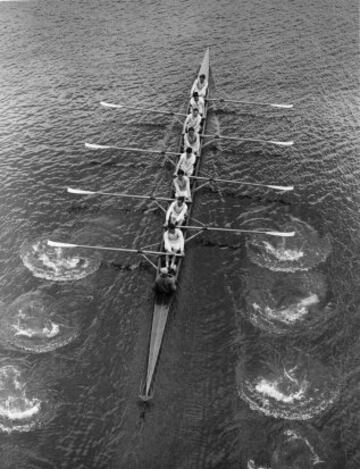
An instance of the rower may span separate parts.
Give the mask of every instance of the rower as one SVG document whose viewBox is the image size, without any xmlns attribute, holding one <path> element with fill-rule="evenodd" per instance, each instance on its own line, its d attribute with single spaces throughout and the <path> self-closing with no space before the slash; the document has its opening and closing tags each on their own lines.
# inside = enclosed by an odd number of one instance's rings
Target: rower
<svg viewBox="0 0 360 469">
<path fill-rule="evenodd" d="M 175 272 L 172 270 L 170 270 L 166 267 L 161 267 L 155 281 L 154 288 L 155 292 L 162 294 L 169 295 L 176 291 L 176 281 Z"/>
<path fill-rule="evenodd" d="M 196 108 L 192 108 L 191 112 L 186 118 L 184 123 L 183 132 L 184 134 L 188 131 L 190 127 L 194 128 L 195 132 L 199 133 L 201 129 L 201 126 L 202 118 L 199 113 L 199 109 L 195 107 Z"/>
<path fill-rule="evenodd" d="M 167 254 L 166 257 L 166 267 L 171 269 L 176 270 L 176 256 L 173 254 L 179 254 L 184 255 L 184 237 L 182 232 L 180 228 L 176 228 L 175 225 L 170 223 L 167 229 L 164 233 L 163 237 L 164 243 L 164 248 Z"/>
<path fill-rule="evenodd" d="M 197 156 L 199 155 L 200 145 L 200 137 L 198 133 L 196 133 L 194 128 L 193 127 L 189 127 L 188 131 L 184 134 L 184 144 L 185 148 L 187 147 L 191 147 L 193 151 L 193 153 Z"/>
<path fill-rule="evenodd" d="M 185 201 L 187 201 L 191 202 L 191 197 L 190 182 L 189 178 L 185 175 L 185 173 L 183 169 L 179 169 L 176 176 L 173 181 L 173 183 L 175 187 L 175 197 L 177 197 L 181 196 L 185 198 Z"/>
<path fill-rule="evenodd" d="M 201 74 L 194 82 L 194 83 L 191 90 L 191 97 L 195 91 L 198 92 L 199 96 L 205 99 L 207 93 L 208 83 L 205 74 Z"/>
<path fill-rule="evenodd" d="M 165 226 L 168 226 L 169 224 L 173 224 L 176 226 L 180 226 L 184 223 L 188 210 L 187 205 L 183 196 L 179 196 L 176 200 L 171 203 L 167 211 L 165 219 Z"/>
<path fill-rule="evenodd" d="M 193 174 L 194 166 L 196 162 L 196 157 L 193 152 L 191 147 L 187 147 L 185 152 L 181 154 L 176 167 L 175 172 L 175 176 L 180 168 L 181 169 L 183 170 L 185 175 L 189 177 Z"/>
<path fill-rule="evenodd" d="M 204 100 L 201 96 L 200 98 L 199 95 L 197 91 L 195 91 L 190 101 L 190 107 L 191 111 L 194 107 L 198 108 L 200 116 L 203 117 L 204 113 Z"/>
</svg>

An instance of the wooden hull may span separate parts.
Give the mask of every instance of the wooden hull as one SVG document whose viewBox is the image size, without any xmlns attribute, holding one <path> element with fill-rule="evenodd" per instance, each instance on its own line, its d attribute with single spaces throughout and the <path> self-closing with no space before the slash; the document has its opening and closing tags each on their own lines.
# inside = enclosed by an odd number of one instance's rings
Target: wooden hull
<svg viewBox="0 0 360 469">
<path fill-rule="evenodd" d="M 145 383 L 143 390 L 143 394 L 140 396 L 143 400 L 147 400 L 151 398 L 151 390 L 155 372 L 159 357 L 165 331 L 170 309 L 174 299 L 174 293 L 172 296 L 160 295 L 155 295 L 152 323 Z M 206 129 L 208 102 L 205 102 L 204 121 L 201 137 L 201 143 L 198 161 L 195 168 L 194 175 L 198 175 L 200 170 L 203 138 Z M 209 81 L 210 62 L 209 61 L 209 48 L 205 52 L 197 77 L 203 73 Z M 195 196 L 194 190 L 197 184 L 196 180 L 192 179 L 191 187 L 192 195 L 192 203 L 189 208 L 187 223 L 191 218 L 191 214 Z M 182 264 L 184 260 L 180 259 L 177 265 L 176 279 L 178 281 L 181 270 Z M 180 135 L 179 148 L 179 152 L 183 150 L 182 137 Z M 159 259 L 157 275 L 161 265 L 161 261 Z M 185 241 L 188 235 L 185 229 L 184 233 Z M 187 101 L 191 100 L 189 95 Z M 163 243 L 161 243 L 161 250 L 163 247 Z M 209 97 L 209 88 L 208 93 L 207 97 Z"/>
</svg>

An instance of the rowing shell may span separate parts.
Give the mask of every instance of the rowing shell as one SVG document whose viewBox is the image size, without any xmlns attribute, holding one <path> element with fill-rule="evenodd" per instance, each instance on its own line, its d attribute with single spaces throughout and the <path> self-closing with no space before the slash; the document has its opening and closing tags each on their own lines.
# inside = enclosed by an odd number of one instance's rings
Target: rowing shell
<svg viewBox="0 0 360 469">
<path fill-rule="evenodd" d="M 156 367 L 158 362 L 162 344 L 170 309 L 174 299 L 174 294 L 170 296 L 156 294 L 154 301 L 152 323 L 146 373 L 145 382 L 140 398 L 145 401 L 151 399 L 151 393 Z M 208 81 L 208 85 L 207 98 L 209 98 L 209 88 L 210 84 L 209 75 L 210 68 L 209 47 L 205 52 L 200 68 L 197 75 L 204 74 Z M 199 156 L 194 171 L 194 175 L 198 176 L 200 168 L 202 149 L 202 145 L 206 128 L 207 119 L 208 101 L 205 101 L 204 120 L 200 142 Z M 187 222 L 191 220 L 191 213 L 195 194 L 194 190 L 197 184 L 197 179 L 191 179 L 192 203 L 189 208 Z M 177 265 L 176 279 L 177 281 L 180 273 L 183 260 L 181 258 Z M 181 134 L 179 142 L 179 154 L 183 149 L 183 137 Z M 159 260 L 157 267 L 157 276 L 161 267 L 161 260 Z M 184 230 L 184 237 L 186 241 L 188 230 Z M 186 99 L 186 110 L 189 108 L 188 104 L 189 98 Z M 163 247 L 163 243 L 161 243 L 161 250 Z"/>
</svg>

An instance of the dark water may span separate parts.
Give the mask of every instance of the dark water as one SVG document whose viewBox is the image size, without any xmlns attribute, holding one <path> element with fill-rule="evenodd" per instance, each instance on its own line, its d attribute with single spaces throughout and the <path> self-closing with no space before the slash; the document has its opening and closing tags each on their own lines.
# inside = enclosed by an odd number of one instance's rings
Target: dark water
<svg viewBox="0 0 360 469">
<path fill-rule="evenodd" d="M 360 467 L 359 332 L 359 147 L 358 4 L 350 1 L 253 1 L 215 0 L 195 2 L 90 0 L 0 2 L 1 43 L 0 99 L 1 295 L 0 408 L 2 468 L 244 468 L 248 467 L 354 469 Z M 113 192 L 168 194 L 170 170 L 160 166 L 161 158 L 148 154 L 85 150 L 84 141 L 161 149 L 174 149 L 179 126 L 172 118 L 126 111 L 112 112 L 100 108 L 99 101 L 181 109 L 205 47 L 211 46 L 211 62 L 217 97 L 295 104 L 291 111 L 262 107 L 215 104 L 209 128 L 227 135 L 296 141 L 291 149 L 263 145 L 223 143 L 206 151 L 203 169 L 205 174 L 264 183 L 295 184 L 295 193 L 280 195 L 267 191 L 221 186 L 220 194 L 207 190 L 198 195 L 194 217 L 221 225 L 277 228 L 296 227 L 297 237 L 283 246 L 272 239 L 209 235 L 189 246 L 180 288 L 170 319 L 157 374 L 153 404 L 141 421 L 137 398 L 144 370 L 151 316 L 153 271 L 131 255 L 105 254 L 97 272 L 76 281 L 57 282 L 33 276 L 19 257 L 24 248 L 48 237 L 76 243 L 134 247 L 157 243 L 161 232 L 162 213 L 146 212 L 147 204 L 120 199 L 72 196 L 65 191 L 66 186 Z M 30 338 L 11 330 L 12 311 L 23 330 L 30 326 L 50 340 L 30 348 Z M 53 324 L 59 324 L 60 338 L 56 349 Z M 39 299 L 45 303 L 35 315 Z M 28 426 L 30 412 L 36 415 Z"/>
</svg>

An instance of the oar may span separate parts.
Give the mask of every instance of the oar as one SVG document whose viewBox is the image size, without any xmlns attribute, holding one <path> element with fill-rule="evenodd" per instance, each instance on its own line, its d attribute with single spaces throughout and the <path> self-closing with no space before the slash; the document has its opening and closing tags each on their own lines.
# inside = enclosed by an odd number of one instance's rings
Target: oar
<svg viewBox="0 0 360 469">
<path fill-rule="evenodd" d="M 208 226 L 181 226 L 181 228 L 192 229 L 196 230 L 205 231 L 218 231 L 225 232 L 240 233 L 259 234 L 263 234 L 271 236 L 286 237 L 292 237 L 295 235 L 295 231 L 289 232 L 270 231 L 264 230 L 252 230 L 240 229 L 224 228 Z"/>
<path fill-rule="evenodd" d="M 94 245 L 88 245 L 69 243 L 57 242 L 49 240 L 48 239 L 47 244 L 52 247 L 69 248 L 78 248 L 98 250 L 126 252 L 140 254 L 156 255 L 163 256 L 167 255 L 167 253 L 159 251 L 156 251 L 137 249 L 119 248 Z M 183 255 L 179 254 L 171 254 L 172 256 L 183 257 Z"/>
<path fill-rule="evenodd" d="M 190 178 L 200 180 L 211 182 L 230 183 L 243 185 L 247 185 L 263 187 L 272 189 L 285 192 L 286 191 L 292 191 L 294 188 L 294 186 L 286 186 L 270 185 L 258 183 L 252 183 L 244 181 L 233 180 L 229 180 L 217 178 L 206 177 L 194 176 L 190 176 Z"/>
<path fill-rule="evenodd" d="M 94 144 L 90 143 L 85 143 L 85 147 L 92 150 L 105 150 L 112 149 L 124 151 L 130 151 L 146 153 L 151 153 L 165 155 L 163 154 L 179 155 L 179 153 L 178 152 L 168 151 L 162 151 L 158 150 L 146 149 L 127 147 L 122 147 L 107 145 Z"/>
<path fill-rule="evenodd" d="M 69 193 L 83 195 L 100 195 L 113 196 L 125 198 L 139 199 L 157 201 L 172 201 L 175 199 L 170 198 L 150 196 L 151 195 L 141 195 L 133 194 L 135 195 L 124 193 L 114 193 L 98 191 L 92 191 L 79 189 L 69 188 L 68 186 L 67 191 Z"/>
<path fill-rule="evenodd" d="M 233 137 L 221 135 L 204 135 L 204 137 L 208 137 L 218 139 L 224 139 L 242 142 L 246 142 L 247 141 L 252 142 L 267 143 L 282 146 L 292 146 L 294 143 L 294 141 L 284 141 L 286 142 L 271 140 L 258 139 L 248 138 L 243 138 Z"/>
<path fill-rule="evenodd" d="M 280 104 L 263 102 L 259 102 L 255 101 L 255 102 L 243 100 L 239 100 L 223 99 L 222 98 L 216 99 L 211 99 L 213 98 L 207 100 L 210 101 L 229 102 L 234 103 L 247 104 L 265 106 L 270 106 L 270 107 L 286 109 L 291 109 L 293 108 L 293 104 Z"/>
<path fill-rule="evenodd" d="M 171 111 L 155 109 L 153 108 L 146 108 L 129 106 L 121 104 L 114 104 L 101 101 L 100 104 L 101 105 L 106 108 L 123 109 L 128 109 L 142 111 L 146 112 L 150 112 L 168 115 L 186 117 L 187 115 L 188 114 L 179 113 Z"/>
</svg>

